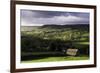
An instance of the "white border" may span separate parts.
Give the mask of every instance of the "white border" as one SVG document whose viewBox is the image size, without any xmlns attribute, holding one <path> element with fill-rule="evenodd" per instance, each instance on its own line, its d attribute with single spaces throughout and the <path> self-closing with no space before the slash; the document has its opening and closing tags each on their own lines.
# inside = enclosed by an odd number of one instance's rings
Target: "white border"
<svg viewBox="0 0 100 73">
<path fill-rule="evenodd" d="M 57 7 L 43 6 L 28 5 L 16 5 L 16 67 L 17 69 L 26 68 L 33 68 L 48 67 L 53 67 L 57 66 L 55 67 L 60 66 L 70 66 L 79 65 L 83 65 L 94 64 L 94 44 L 93 46 L 94 42 L 94 32 L 93 34 L 94 28 L 94 13 L 93 9 L 78 8 L 74 8 L 64 7 Z M 89 12 L 90 14 L 90 59 L 88 60 L 74 61 L 70 61 L 56 62 L 48 62 L 34 63 L 26 63 L 28 64 L 24 63 L 20 63 L 20 56 L 21 58 L 20 54 L 21 56 L 20 51 L 21 53 L 20 48 L 21 45 L 19 44 L 21 44 L 20 39 L 20 9 L 36 10 L 53 11 L 62 11 L 77 12 Z"/>
</svg>

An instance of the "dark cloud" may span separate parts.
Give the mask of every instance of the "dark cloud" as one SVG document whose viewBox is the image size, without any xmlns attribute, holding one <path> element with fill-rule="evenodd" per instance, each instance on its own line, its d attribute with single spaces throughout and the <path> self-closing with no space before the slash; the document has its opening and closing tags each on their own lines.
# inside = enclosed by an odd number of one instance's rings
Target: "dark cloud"
<svg viewBox="0 0 100 73">
<path fill-rule="evenodd" d="M 66 12 L 52 11 L 45 11 L 31 10 L 21 10 L 21 21 L 22 25 L 30 25 L 31 24 L 32 26 L 32 23 L 34 27 L 34 24 L 60 24 L 58 25 L 65 24 L 75 24 L 73 23 L 78 24 L 89 24 L 89 13 L 77 12 Z"/>
<path fill-rule="evenodd" d="M 50 18 L 54 16 L 58 16 L 63 15 L 68 16 L 70 14 L 68 13 L 55 11 L 43 11 L 31 10 L 21 10 L 21 14 L 23 18 L 24 17 L 27 15 L 30 15 L 36 18 L 41 18 L 39 17 L 46 18 Z"/>
</svg>

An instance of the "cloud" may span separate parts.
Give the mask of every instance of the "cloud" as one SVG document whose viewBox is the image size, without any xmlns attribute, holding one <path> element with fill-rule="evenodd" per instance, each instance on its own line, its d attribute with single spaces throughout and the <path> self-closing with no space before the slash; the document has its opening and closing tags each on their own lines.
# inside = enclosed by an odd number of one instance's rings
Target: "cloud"
<svg viewBox="0 0 100 73">
<path fill-rule="evenodd" d="M 37 26 L 35 25 L 39 26 L 47 24 L 49 25 L 50 24 L 63 25 L 67 24 L 65 25 L 72 24 L 89 24 L 89 13 L 85 13 L 73 12 L 62 12 L 48 11 L 32 11 L 28 10 L 30 11 L 26 10 L 22 10 L 21 13 L 21 25 L 24 26 Z"/>
</svg>

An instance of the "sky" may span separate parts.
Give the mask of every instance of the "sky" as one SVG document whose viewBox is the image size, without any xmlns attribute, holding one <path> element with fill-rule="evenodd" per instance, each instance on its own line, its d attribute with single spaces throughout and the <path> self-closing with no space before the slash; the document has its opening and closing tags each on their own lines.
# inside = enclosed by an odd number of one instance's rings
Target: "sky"
<svg viewBox="0 0 100 73">
<path fill-rule="evenodd" d="M 55 11 L 46 11 L 32 10 L 23 10 L 22 8 L 21 13 L 21 17 L 20 15 L 21 21 L 21 26 L 35 26 L 50 25 L 67 25 L 82 24 L 89 24 L 89 13 L 83 12 L 69 12 L 65 11 L 67 12 Z"/>
</svg>

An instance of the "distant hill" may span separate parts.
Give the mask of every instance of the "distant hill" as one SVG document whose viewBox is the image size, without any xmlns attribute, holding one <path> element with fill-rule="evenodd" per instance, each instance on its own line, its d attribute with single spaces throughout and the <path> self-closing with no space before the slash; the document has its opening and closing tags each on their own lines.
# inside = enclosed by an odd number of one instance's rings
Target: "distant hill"
<svg viewBox="0 0 100 73">
<path fill-rule="evenodd" d="M 78 29 L 76 28 L 81 29 L 89 29 L 89 24 L 80 24 L 68 25 L 58 25 L 50 24 L 52 25 L 48 25 L 38 26 L 21 26 L 21 31 L 31 31 L 37 29 L 41 29 L 45 28 L 50 29 L 58 29 L 67 28 Z"/>
<path fill-rule="evenodd" d="M 80 28 L 83 27 L 81 28 L 85 27 L 89 27 L 89 24 L 76 24 L 72 25 L 45 25 L 40 27 L 43 28 Z"/>
</svg>

